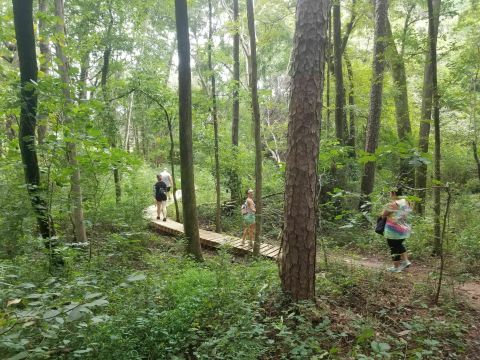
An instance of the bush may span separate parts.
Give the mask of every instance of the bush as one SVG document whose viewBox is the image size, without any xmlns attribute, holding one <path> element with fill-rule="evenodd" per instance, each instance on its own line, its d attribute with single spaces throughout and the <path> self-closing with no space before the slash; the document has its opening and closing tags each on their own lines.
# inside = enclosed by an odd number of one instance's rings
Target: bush
<svg viewBox="0 0 480 360">
<path fill-rule="evenodd" d="M 480 180 L 477 178 L 473 178 L 475 179 L 469 179 L 466 183 L 464 187 L 466 193 L 471 194 L 476 194 L 480 193 Z"/>
</svg>

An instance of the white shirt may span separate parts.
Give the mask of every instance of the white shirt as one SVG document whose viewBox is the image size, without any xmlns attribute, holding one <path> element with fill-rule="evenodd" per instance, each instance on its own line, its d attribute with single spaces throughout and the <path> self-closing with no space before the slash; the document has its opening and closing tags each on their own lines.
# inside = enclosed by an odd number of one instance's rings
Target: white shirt
<svg viewBox="0 0 480 360">
<path fill-rule="evenodd" d="M 167 186 L 168 187 L 172 186 L 171 185 L 170 182 L 170 178 L 171 176 L 169 172 L 168 171 L 164 171 L 160 173 L 162 180 Z"/>
</svg>

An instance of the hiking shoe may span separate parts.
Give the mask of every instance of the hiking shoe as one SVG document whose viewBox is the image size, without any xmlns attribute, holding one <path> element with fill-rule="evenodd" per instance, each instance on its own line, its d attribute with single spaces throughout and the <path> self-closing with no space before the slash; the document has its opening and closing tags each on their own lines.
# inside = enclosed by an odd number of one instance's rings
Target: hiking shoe
<svg viewBox="0 0 480 360">
<path fill-rule="evenodd" d="M 392 267 L 387 268 L 387 271 L 395 273 L 399 273 L 403 271 L 402 270 L 400 267 L 396 267 L 392 266 Z"/>
<path fill-rule="evenodd" d="M 402 261 L 399 266 L 399 269 L 402 270 L 406 269 L 407 268 L 411 265 L 411 262 L 407 260 L 406 261 Z"/>
<path fill-rule="evenodd" d="M 159 220 L 160 220 L 160 217 L 158 215 L 156 219 Z"/>
<path fill-rule="evenodd" d="M 163 218 L 163 221 L 166 222 L 167 220 L 167 218 Z"/>
</svg>

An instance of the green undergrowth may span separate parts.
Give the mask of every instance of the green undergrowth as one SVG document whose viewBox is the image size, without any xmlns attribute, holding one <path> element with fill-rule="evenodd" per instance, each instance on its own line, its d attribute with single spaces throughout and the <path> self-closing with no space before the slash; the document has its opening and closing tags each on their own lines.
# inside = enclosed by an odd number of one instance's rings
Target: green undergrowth
<svg viewBox="0 0 480 360">
<path fill-rule="evenodd" d="M 225 250 L 215 253 L 205 253 L 205 262 L 199 263 L 183 256 L 183 241 L 139 231 L 110 235 L 88 263 L 88 252 L 73 249 L 67 254 L 68 264 L 65 273 L 53 275 L 48 273 L 45 258 L 27 256 L 1 262 L 0 302 L 0 352 L 6 358 L 23 359 L 70 358 L 93 359 L 410 359 L 463 359 L 469 350 L 465 339 L 471 319 L 468 312 L 460 312 L 453 302 L 445 302 L 444 307 L 431 307 L 429 301 L 430 288 L 405 277 L 353 268 L 338 262 L 330 263 L 328 269 L 320 265 L 317 275 L 317 301 L 293 305 L 281 294 L 277 265 L 270 261 L 235 258 Z"/>
</svg>

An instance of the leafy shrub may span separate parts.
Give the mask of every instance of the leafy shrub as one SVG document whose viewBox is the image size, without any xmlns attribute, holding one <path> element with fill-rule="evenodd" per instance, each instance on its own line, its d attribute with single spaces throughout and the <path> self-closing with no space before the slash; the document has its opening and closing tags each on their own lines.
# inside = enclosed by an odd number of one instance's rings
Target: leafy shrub
<svg viewBox="0 0 480 360">
<path fill-rule="evenodd" d="M 480 180 L 477 178 L 472 178 L 474 179 L 470 179 L 465 183 L 464 188 L 465 192 L 471 194 L 476 194 L 480 193 Z"/>
</svg>

